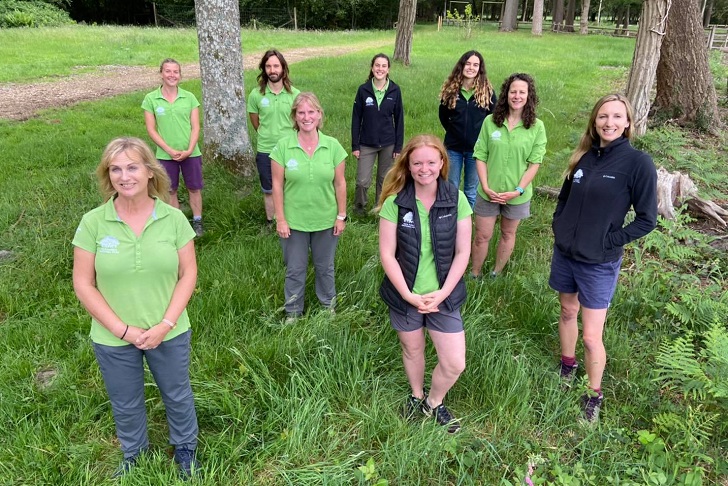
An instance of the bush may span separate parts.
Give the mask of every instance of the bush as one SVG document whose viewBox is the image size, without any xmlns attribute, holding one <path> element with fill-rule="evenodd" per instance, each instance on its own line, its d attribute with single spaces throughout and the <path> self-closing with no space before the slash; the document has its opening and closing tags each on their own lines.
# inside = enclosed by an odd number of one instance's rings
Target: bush
<svg viewBox="0 0 728 486">
<path fill-rule="evenodd" d="M 58 26 L 63 25 L 72 24 L 75 22 L 69 17 L 68 13 L 55 6 L 40 1 L 34 2 L 30 1 L 8 0 L 4 0 L 0 5 L 0 28 L 27 27 Z"/>
</svg>

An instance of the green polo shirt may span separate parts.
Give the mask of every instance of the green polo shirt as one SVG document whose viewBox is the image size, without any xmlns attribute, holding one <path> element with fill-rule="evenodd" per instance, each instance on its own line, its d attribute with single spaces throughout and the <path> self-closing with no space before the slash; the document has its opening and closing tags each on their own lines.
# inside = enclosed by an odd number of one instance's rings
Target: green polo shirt
<svg viewBox="0 0 728 486">
<path fill-rule="evenodd" d="M 95 254 L 96 286 L 110 307 L 123 322 L 132 326 L 148 329 L 160 323 L 169 304 L 178 279 L 178 251 L 194 238 L 195 234 L 183 213 L 158 199 L 155 202 L 154 210 L 141 235 L 137 237 L 128 225 L 120 220 L 115 209 L 112 198 L 108 202 L 84 215 L 73 239 L 73 245 Z M 90 335 L 93 342 L 109 346 L 123 346 L 129 344 L 115 336 L 101 324 L 92 318 Z M 177 327 L 166 335 L 165 342 L 187 331 L 190 325 L 186 309 L 177 321 Z"/>
<path fill-rule="evenodd" d="M 335 168 L 345 160 L 347 153 L 336 139 L 319 132 L 319 143 L 311 158 L 299 144 L 295 131 L 293 135 L 281 140 L 270 154 L 271 161 L 284 167 L 284 184 L 283 191 L 285 219 L 292 230 L 311 232 L 325 230 L 334 226 L 338 210 L 334 185 Z"/>
<path fill-rule="evenodd" d="M 279 140 L 294 132 L 291 116 L 292 104 L 300 91 L 293 86 L 290 93 L 283 88 L 279 94 L 274 94 L 266 84 L 265 94 L 261 94 L 259 87 L 249 93 L 247 104 L 247 113 L 257 113 L 260 121 L 257 133 L 257 152 L 269 154 Z"/>
<path fill-rule="evenodd" d="M 461 88 L 460 92 L 464 99 L 466 100 L 470 100 L 474 93 L 474 89 L 469 90 L 462 88 Z"/>
<path fill-rule="evenodd" d="M 421 242 L 419 263 L 412 292 L 419 295 L 426 294 L 438 290 L 440 287 L 437 275 L 431 237 L 429 218 L 429 213 L 419 199 L 416 200 L 421 231 Z M 393 194 L 388 197 L 383 204 L 379 214 L 385 220 L 397 223 L 399 207 L 393 202 L 397 195 Z M 458 202 L 458 222 L 472 214 L 472 209 L 467 199 L 461 190 L 459 191 Z"/>
<path fill-rule="evenodd" d="M 539 119 L 527 130 L 520 121 L 510 132 L 506 122 L 502 127 L 498 127 L 493 121 L 493 115 L 488 115 L 484 121 L 478 138 L 474 147 L 474 158 L 486 163 L 487 171 L 487 179 L 489 188 L 498 193 L 513 191 L 520 183 L 522 177 L 528 168 L 529 164 L 541 164 L 546 151 L 547 139 L 543 122 Z M 524 190 L 524 194 L 507 201 L 512 205 L 523 204 L 531 199 L 533 191 L 533 184 L 529 184 Z M 477 191 L 485 200 L 490 200 L 479 183 Z"/>
<path fill-rule="evenodd" d="M 374 92 L 378 107 L 380 107 L 389 86 L 389 80 L 388 78 L 385 84 L 381 90 L 378 89 L 374 83 L 374 79 L 372 79 L 372 87 Z"/>
<path fill-rule="evenodd" d="M 161 87 L 146 95 L 141 106 L 146 111 L 154 114 L 158 133 L 169 146 L 177 150 L 188 150 L 191 134 L 191 113 L 194 108 L 198 108 L 200 104 L 195 96 L 190 92 L 178 87 L 177 97 L 173 103 L 168 102 L 162 94 Z M 171 156 L 158 146 L 156 152 L 156 158 L 163 160 L 172 160 Z M 190 157 L 200 156 L 201 152 L 197 143 Z"/>
</svg>

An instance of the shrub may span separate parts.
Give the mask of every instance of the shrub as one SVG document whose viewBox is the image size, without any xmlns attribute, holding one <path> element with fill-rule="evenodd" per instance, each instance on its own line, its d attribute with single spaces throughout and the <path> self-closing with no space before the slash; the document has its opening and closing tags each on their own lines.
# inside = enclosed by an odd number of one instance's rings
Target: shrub
<svg viewBox="0 0 728 486">
<path fill-rule="evenodd" d="M 71 24 L 75 23 L 68 14 L 68 13 L 57 7 L 40 1 L 35 2 L 18 0 L 4 0 L 0 5 L 0 28 L 27 27 L 57 26 Z"/>
</svg>

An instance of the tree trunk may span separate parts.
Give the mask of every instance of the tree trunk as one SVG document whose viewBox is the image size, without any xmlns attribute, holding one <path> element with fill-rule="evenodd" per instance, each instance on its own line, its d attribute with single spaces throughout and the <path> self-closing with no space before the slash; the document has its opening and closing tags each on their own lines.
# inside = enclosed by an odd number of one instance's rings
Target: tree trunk
<svg viewBox="0 0 728 486">
<path fill-rule="evenodd" d="M 556 32 L 563 30 L 564 12 L 564 7 L 563 0 L 554 0 L 553 13 L 553 19 L 552 30 Z"/>
<path fill-rule="evenodd" d="M 590 8 L 590 0 L 582 0 L 582 6 L 580 18 L 580 35 L 587 35 L 588 33 L 589 12 Z"/>
<path fill-rule="evenodd" d="M 412 46 L 413 33 L 416 15 L 416 10 L 417 0 L 400 0 L 396 37 L 395 42 L 394 59 L 402 61 L 404 65 L 409 65 Z"/>
<path fill-rule="evenodd" d="M 564 29 L 565 32 L 574 32 L 575 5 L 575 0 L 568 0 L 566 12 L 565 22 Z"/>
<path fill-rule="evenodd" d="M 703 13 L 703 25 L 704 29 L 709 27 L 714 7 L 714 0 L 707 0 Z"/>
<path fill-rule="evenodd" d="M 544 0 L 534 0 L 534 7 L 532 23 L 532 35 L 541 36 L 543 29 L 543 20 Z"/>
<path fill-rule="evenodd" d="M 633 123 L 633 128 L 635 135 L 640 136 L 644 134 L 646 130 L 648 114 L 650 110 L 650 95 L 655 79 L 658 61 L 660 57 L 661 48 L 665 34 L 666 22 L 672 0 L 645 0 L 643 3 L 633 60 L 627 84 L 627 98 L 631 101 L 634 110 Z"/>
<path fill-rule="evenodd" d="M 693 124 L 700 129 L 716 133 L 720 124 L 717 108 L 717 98 L 712 75 L 710 71 L 707 52 L 698 4 L 693 0 L 673 0 L 671 11 L 667 23 L 667 28 L 657 69 L 657 91 L 655 101 L 655 109 L 667 117 L 677 119 L 679 123 Z"/>
<path fill-rule="evenodd" d="M 195 0 L 195 12 L 196 16 L 204 113 L 204 147 L 203 158 L 207 161 L 220 161 L 243 176 L 250 176 L 256 171 L 247 127 L 242 51 L 240 37 L 240 21 L 238 0 Z"/>
<path fill-rule="evenodd" d="M 505 32 L 510 32 L 516 30 L 517 26 L 517 22 L 518 4 L 519 4 L 518 0 L 505 0 L 505 5 L 504 14 L 502 19 L 500 31 Z"/>
</svg>

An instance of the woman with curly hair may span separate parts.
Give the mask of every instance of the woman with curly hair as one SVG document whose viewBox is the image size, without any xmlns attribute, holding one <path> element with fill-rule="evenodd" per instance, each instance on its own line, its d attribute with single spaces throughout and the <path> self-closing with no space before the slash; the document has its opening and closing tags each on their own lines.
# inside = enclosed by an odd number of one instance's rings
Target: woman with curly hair
<svg viewBox="0 0 728 486">
<path fill-rule="evenodd" d="M 533 78 L 527 74 L 515 73 L 508 77 L 502 85 L 500 94 L 493 113 L 486 118 L 475 146 L 474 153 L 480 183 L 474 211 L 476 216 L 475 235 L 472 252 L 472 277 L 480 279 L 497 218 L 501 215 L 500 234 L 494 268 L 490 275 L 494 277 L 501 273 L 509 259 L 514 248 L 516 232 L 520 220 L 530 216 L 530 202 L 533 192 L 531 184 L 545 155 L 547 139 L 543 122 L 536 117 L 538 98 Z"/>
<path fill-rule="evenodd" d="M 444 141 L 450 161 L 449 180 L 459 188 L 461 175 L 464 170 L 464 181 L 463 190 L 471 206 L 475 205 L 478 176 L 473 151 L 485 117 L 492 112 L 497 100 L 494 90 L 488 78 L 483 57 L 478 51 L 472 50 L 462 55 L 442 87 L 440 94 L 439 119 L 445 131 Z"/>
</svg>

